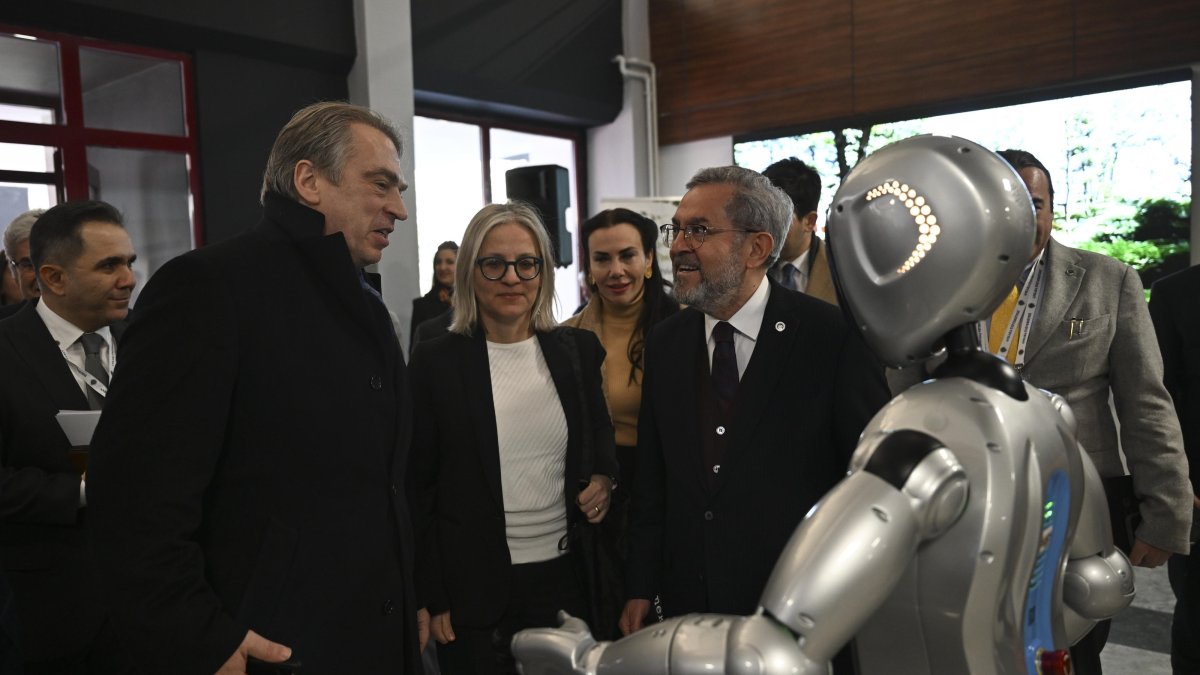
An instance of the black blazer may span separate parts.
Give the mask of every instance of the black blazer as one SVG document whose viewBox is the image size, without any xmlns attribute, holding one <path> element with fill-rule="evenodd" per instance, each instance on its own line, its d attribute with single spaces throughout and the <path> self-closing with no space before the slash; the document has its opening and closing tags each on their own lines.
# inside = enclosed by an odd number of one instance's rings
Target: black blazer
<svg viewBox="0 0 1200 675">
<path fill-rule="evenodd" d="M 0 557 L 14 597 L 23 636 L 21 648 L 25 660 L 42 660 L 82 650 L 98 632 L 103 614 L 96 594 L 79 501 L 80 476 L 69 463 L 70 444 L 54 417 L 59 410 L 89 410 L 88 401 L 36 309 L 37 302 L 26 302 L 20 312 L 0 323 L 0 430 Z M 120 339 L 123 322 L 112 326 L 113 339 Z"/>
<path fill-rule="evenodd" d="M 1200 495 L 1200 266 L 1195 266 L 1160 279 L 1153 285 L 1149 309 L 1155 328 L 1164 363 L 1164 384 L 1171 395 L 1181 424 L 1191 480 L 1194 492 Z M 1193 533 L 1199 528 L 1194 523 Z"/>
<path fill-rule="evenodd" d="M 832 305 L 772 283 L 755 351 L 740 382 L 727 448 L 713 489 L 701 456 L 701 401 L 700 362 L 707 378 L 708 360 L 701 312 L 690 307 L 659 323 L 647 335 L 643 389 L 638 434 L 638 474 L 634 492 L 627 583 L 629 597 L 650 599 L 659 593 L 667 617 L 698 611 L 749 614 L 756 610 L 762 589 L 783 547 L 809 508 L 844 475 L 861 430 L 889 398 L 881 366 Z"/>
<path fill-rule="evenodd" d="M 292 648 L 305 673 L 419 673 L 411 579 L 413 545 L 404 487 L 411 425 L 404 363 L 382 307 L 363 289 L 342 234 L 324 236 L 322 215 L 279 195 L 268 195 L 263 221 L 242 236 L 176 258 L 161 268 L 144 289 L 122 345 L 120 365 L 94 443 L 88 482 L 89 528 L 107 589 L 111 589 L 139 665 L 147 672 L 212 674 L 232 654 L 249 629 Z"/>
<path fill-rule="evenodd" d="M 438 299 L 438 290 L 436 286 L 424 295 L 412 300 L 412 311 L 410 325 L 410 346 L 415 343 L 417 331 L 421 323 L 437 317 L 450 309 L 450 305 Z"/>
<path fill-rule="evenodd" d="M 433 615 L 449 610 L 455 625 L 482 627 L 497 622 L 508 603 L 510 558 L 507 546 L 495 415 L 486 342 L 480 329 L 472 338 L 455 332 L 418 345 L 411 367 L 415 407 L 415 427 L 412 476 L 413 513 L 418 539 L 417 587 L 421 602 Z M 563 327 L 536 334 L 567 419 L 568 439 L 564 496 L 569 522 L 583 517 L 575 503 L 581 484 L 593 474 L 616 476 L 614 436 L 599 378 L 604 351 L 594 333 Z M 591 430 L 594 457 L 590 465 L 581 458 L 584 428 Z M 590 419 L 583 420 L 585 405 Z"/>
</svg>

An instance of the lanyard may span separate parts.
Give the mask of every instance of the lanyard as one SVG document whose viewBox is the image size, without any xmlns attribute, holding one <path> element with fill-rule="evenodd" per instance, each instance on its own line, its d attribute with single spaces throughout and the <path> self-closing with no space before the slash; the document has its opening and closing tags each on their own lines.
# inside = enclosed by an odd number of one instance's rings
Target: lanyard
<svg viewBox="0 0 1200 675">
<path fill-rule="evenodd" d="M 1021 348 L 1015 359 L 1014 364 L 1018 371 L 1022 370 L 1025 363 L 1025 350 L 1028 345 L 1028 339 L 1030 331 L 1042 293 L 1044 278 L 1044 259 L 1045 248 L 1033 262 L 1031 272 L 1018 297 L 1017 305 L 1012 312 L 1001 343 L 997 355 L 1007 354 L 1012 344 L 1014 335 L 1019 335 L 1018 344 Z M 979 321 L 976 326 L 981 342 L 985 349 L 989 349 L 989 321 Z"/>
<path fill-rule="evenodd" d="M 94 391 L 102 397 L 107 397 L 107 386 L 98 380 L 96 377 L 80 367 L 69 358 L 66 350 L 60 349 L 61 354 L 69 367 L 77 376 L 81 377 L 83 382 Z M 108 370 L 110 381 L 115 370 L 115 348 L 110 343 L 108 351 Z"/>
</svg>

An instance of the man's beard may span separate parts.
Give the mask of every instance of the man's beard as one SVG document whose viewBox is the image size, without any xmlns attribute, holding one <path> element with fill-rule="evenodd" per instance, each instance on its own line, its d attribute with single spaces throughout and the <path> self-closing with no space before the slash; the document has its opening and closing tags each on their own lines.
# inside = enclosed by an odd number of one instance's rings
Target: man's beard
<svg viewBox="0 0 1200 675">
<path fill-rule="evenodd" d="M 677 302 L 693 307 L 707 314 L 711 314 L 731 301 L 742 281 L 742 264 L 735 256 L 730 256 L 719 267 L 706 271 L 701 267 L 699 271 L 700 280 L 692 288 L 685 290 L 676 285 L 671 293 Z M 673 268 L 678 266 L 673 259 Z"/>
</svg>

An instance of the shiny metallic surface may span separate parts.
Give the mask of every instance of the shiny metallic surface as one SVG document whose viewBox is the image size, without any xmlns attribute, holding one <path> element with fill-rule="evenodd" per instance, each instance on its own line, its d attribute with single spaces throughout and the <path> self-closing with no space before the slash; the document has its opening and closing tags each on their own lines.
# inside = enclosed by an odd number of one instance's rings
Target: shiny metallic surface
<svg viewBox="0 0 1200 675">
<path fill-rule="evenodd" d="M 511 647 L 518 664 L 518 670 L 524 675 L 582 675 L 594 672 L 588 665 L 590 654 L 593 662 L 603 648 L 597 650 L 597 644 L 584 621 L 560 611 L 559 618 L 562 623 L 559 628 L 545 628 L 524 630 L 514 636 Z"/>
<path fill-rule="evenodd" d="M 899 429 L 921 430 L 939 439 L 959 464 L 971 488 L 963 513 L 940 535 L 923 544 L 907 566 L 891 595 L 856 634 L 861 673 L 925 673 L 968 672 L 981 675 L 1024 672 L 1022 621 L 1025 608 L 1025 590 L 1029 585 L 1042 532 L 1042 483 L 1053 471 L 1067 471 L 1074 485 L 1085 483 L 1083 461 L 1062 417 L 1050 399 L 1028 386 L 1029 400 L 1024 402 L 965 379 L 953 378 L 920 384 L 890 402 L 867 427 L 862 445 L 869 446 L 873 439 Z M 1072 492 L 1070 510 L 1077 515 L 1083 504 L 1082 489 Z M 1068 645 L 1064 625 L 1058 630 L 1063 649 Z M 865 458 L 856 454 L 855 462 L 861 465 Z"/>
<path fill-rule="evenodd" d="M 1134 595 L 1132 566 L 1121 551 L 1115 549 L 1107 556 L 1095 556 L 1069 561 L 1064 580 L 1064 601 L 1082 617 L 1096 621 L 1111 618 L 1130 604 Z"/>
<path fill-rule="evenodd" d="M 920 542 L 920 520 L 909 497 L 873 474 L 860 472 L 849 477 L 827 494 L 806 518 L 786 546 L 764 589 L 761 606 L 770 616 L 802 636 L 803 649 L 813 661 L 827 661 L 853 636 L 856 629 L 888 596 Z"/>
<path fill-rule="evenodd" d="M 1032 202 L 1021 178 L 1001 157 L 964 138 L 924 135 L 893 143 L 865 158 L 845 178 L 832 201 L 827 228 L 831 266 L 850 313 L 871 349 L 889 366 L 907 366 L 925 359 L 937 349 L 943 335 L 952 328 L 987 317 L 1010 291 L 1030 256 L 1035 230 Z M 936 222 L 933 226 L 915 220 L 932 216 Z"/>
<path fill-rule="evenodd" d="M 965 471 L 952 452 L 943 448 L 926 457 L 913 471 L 903 488 L 903 492 L 912 498 L 914 511 L 920 515 L 922 539 L 939 535 L 959 517 L 966 505 L 970 490 Z"/>
<path fill-rule="evenodd" d="M 736 620 L 729 636 L 725 670 L 726 675 L 826 675 L 829 667 L 823 662 L 812 661 L 810 654 L 806 654 L 794 638 L 767 617 L 760 614 Z"/>
</svg>

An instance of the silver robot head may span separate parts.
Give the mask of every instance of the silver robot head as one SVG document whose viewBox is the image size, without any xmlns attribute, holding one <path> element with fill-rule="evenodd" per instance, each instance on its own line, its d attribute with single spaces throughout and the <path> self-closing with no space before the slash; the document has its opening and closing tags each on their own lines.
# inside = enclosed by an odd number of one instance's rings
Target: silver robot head
<svg viewBox="0 0 1200 675">
<path fill-rule="evenodd" d="M 1029 259 L 1035 236 L 1034 206 L 1022 179 L 1003 159 L 979 145 L 963 138 L 925 135 L 896 142 L 863 159 L 843 181 L 832 202 L 827 227 L 831 265 L 848 314 L 872 350 L 888 365 L 901 367 L 925 360 L 941 349 L 941 338 L 953 328 L 988 317 L 1009 293 Z"/>
</svg>

